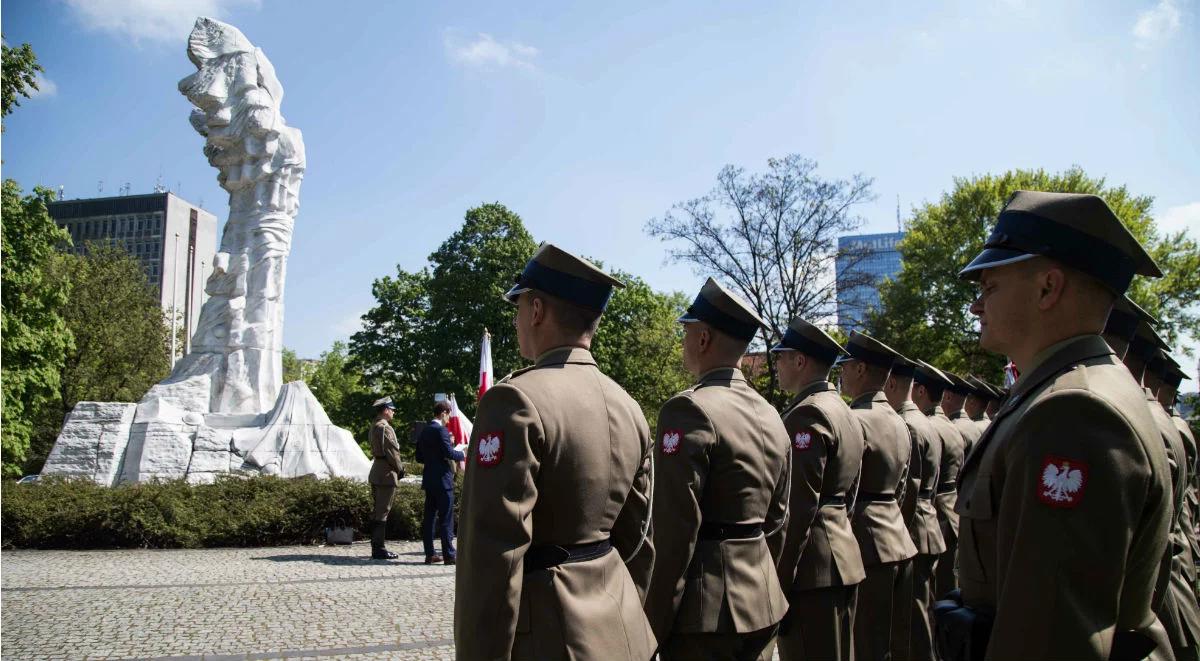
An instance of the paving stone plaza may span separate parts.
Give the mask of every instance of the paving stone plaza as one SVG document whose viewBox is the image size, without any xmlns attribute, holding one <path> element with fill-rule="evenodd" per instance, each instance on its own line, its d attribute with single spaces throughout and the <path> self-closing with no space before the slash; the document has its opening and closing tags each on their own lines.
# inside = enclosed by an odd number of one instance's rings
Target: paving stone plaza
<svg viewBox="0 0 1200 661">
<path fill-rule="evenodd" d="M 369 561 L 369 546 L 360 543 L 349 547 L 289 547 L 238 549 L 73 551 L 5 551 L 0 558 L 2 654 L 3 659 L 271 659 L 275 658 L 452 659 L 454 566 L 424 565 L 420 543 L 390 544 L 401 558 L 391 563 Z"/>
</svg>

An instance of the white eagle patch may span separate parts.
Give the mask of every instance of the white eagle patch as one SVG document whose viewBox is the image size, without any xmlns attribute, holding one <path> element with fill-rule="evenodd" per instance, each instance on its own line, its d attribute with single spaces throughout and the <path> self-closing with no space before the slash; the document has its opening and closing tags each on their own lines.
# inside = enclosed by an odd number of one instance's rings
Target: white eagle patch
<svg viewBox="0 0 1200 661">
<path fill-rule="evenodd" d="M 503 455 L 503 432 L 499 431 L 484 433 L 480 438 L 478 444 L 477 462 L 483 466 L 493 466 L 499 463 Z"/>
<path fill-rule="evenodd" d="M 794 449 L 800 451 L 810 449 L 812 437 L 811 432 L 807 431 L 802 431 L 795 434 L 793 445 Z"/>
<path fill-rule="evenodd" d="M 1044 460 L 1038 492 L 1039 498 L 1046 504 L 1054 507 L 1069 508 L 1076 506 L 1081 500 L 1087 477 L 1087 465 L 1081 462 L 1048 455 Z"/>
<path fill-rule="evenodd" d="M 662 451 L 663 454 L 672 455 L 678 452 L 682 436 L 682 432 L 678 430 L 666 430 L 662 435 L 661 441 Z"/>
</svg>

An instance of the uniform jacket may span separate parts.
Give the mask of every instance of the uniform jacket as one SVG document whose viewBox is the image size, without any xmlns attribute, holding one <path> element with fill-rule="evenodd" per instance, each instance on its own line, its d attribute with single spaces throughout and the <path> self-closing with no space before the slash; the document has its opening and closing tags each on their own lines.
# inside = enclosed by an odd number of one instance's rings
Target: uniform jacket
<svg viewBox="0 0 1200 661">
<path fill-rule="evenodd" d="M 482 397 L 469 446 L 462 498 L 454 619 L 457 658 L 471 661 L 509 658 L 646 660 L 656 647 L 642 608 L 642 597 L 652 564 L 653 548 L 643 543 L 628 565 L 623 562 L 637 547 L 649 509 L 649 429 L 639 406 L 621 387 L 600 372 L 589 350 L 566 347 L 547 352 L 531 367 L 502 379 Z M 600 557 L 524 573 L 524 559 L 531 546 L 597 543 L 610 538 L 614 550 Z"/>
<path fill-rule="evenodd" d="M 963 458 L 970 453 L 971 449 L 978 440 L 982 434 L 982 430 L 977 422 L 968 416 L 964 410 L 960 410 L 947 416 L 959 432 L 963 439 Z"/>
<path fill-rule="evenodd" d="M 910 471 L 908 492 L 905 500 L 911 498 L 915 501 L 914 514 L 909 524 L 910 533 L 919 554 L 938 555 L 946 550 L 941 529 L 934 506 L 934 497 L 939 480 L 942 449 L 940 436 L 936 433 L 930 421 L 911 400 L 906 400 L 899 411 L 917 451 L 909 466 L 916 465 L 916 477 Z"/>
<path fill-rule="evenodd" d="M 987 416 L 985 412 L 981 412 L 979 416 L 968 418 L 974 423 L 978 429 L 978 434 L 976 441 L 978 440 L 978 436 L 982 436 L 982 435 L 990 425 L 991 419 Z"/>
<path fill-rule="evenodd" d="M 859 547 L 852 529 L 847 511 L 852 485 L 858 476 L 864 444 L 861 427 L 832 384 L 823 380 L 804 386 L 782 416 L 791 443 L 792 461 L 792 479 L 787 532 L 785 537 L 773 536 L 768 541 L 774 555 L 778 557 L 777 567 L 782 587 L 786 593 L 825 587 L 855 585 L 866 578 Z"/>
<path fill-rule="evenodd" d="M 958 550 L 959 580 L 966 606 L 996 612 L 987 652 L 988 659 L 1054 658 L 1108 659 L 1115 630 L 1141 630 L 1165 648 L 1168 644 L 1151 608 L 1152 593 L 1170 525 L 1170 480 L 1163 442 L 1145 403 L 1142 390 L 1099 335 L 1083 335 L 1058 343 L 1040 353 L 1023 375 L 962 469 L 957 510 L 963 519 Z"/>
<path fill-rule="evenodd" d="M 656 453 L 656 480 L 653 533 L 656 555 L 653 577 L 646 599 L 646 612 L 661 643 L 672 633 L 748 633 L 768 627 L 781 620 L 788 608 L 764 534 L 745 539 L 697 539 L 702 521 L 712 524 L 761 524 L 767 533 L 782 524 L 787 500 L 789 437 L 780 416 L 747 382 L 738 368 L 721 368 L 702 375 L 698 384 L 668 400 L 659 413 Z"/>
<path fill-rule="evenodd" d="M 1156 611 L 1174 645 L 1181 648 L 1195 647 L 1200 640 L 1200 620 L 1194 588 L 1194 568 L 1189 537 L 1194 537 L 1194 533 L 1188 532 L 1191 518 L 1186 512 L 1186 496 L 1188 484 L 1187 453 L 1183 440 L 1167 412 L 1149 389 L 1144 389 L 1147 404 L 1166 449 L 1172 488 L 1171 498 L 1172 502 L 1171 533 L 1155 589 L 1162 592 L 1162 604 Z"/>
<path fill-rule="evenodd" d="M 905 560 L 913 557 L 917 552 L 903 519 L 899 504 L 906 487 L 911 448 L 911 442 L 906 425 L 890 404 L 882 391 L 873 391 L 860 395 L 851 402 L 851 411 L 862 427 L 865 444 L 855 499 L 852 526 L 860 547 L 865 568 Z"/>
<path fill-rule="evenodd" d="M 455 449 L 450 431 L 435 419 L 420 432 L 416 448 L 416 460 L 423 463 L 422 478 L 422 487 L 427 490 L 432 489 L 453 489 L 454 462 L 465 460 L 463 452 Z"/>
<path fill-rule="evenodd" d="M 1187 463 L 1188 485 L 1186 490 L 1187 512 L 1189 520 L 1184 530 L 1192 531 L 1200 516 L 1200 502 L 1197 491 L 1197 470 L 1200 469 L 1197 465 L 1197 445 L 1195 437 L 1187 423 L 1173 407 L 1169 411 L 1172 422 L 1180 433 L 1188 459 Z M 1200 541 L 1195 534 L 1187 536 L 1191 547 L 1193 562 L 1193 572 L 1195 572 L 1195 562 L 1200 562 Z"/>
<path fill-rule="evenodd" d="M 373 460 L 369 475 L 369 484 L 395 486 L 404 475 L 403 465 L 396 434 L 388 421 L 380 417 L 375 422 L 370 431 L 369 438 Z"/>
<path fill-rule="evenodd" d="M 938 404 L 927 415 L 931 425 L 941 440 L 942 451 L 939 472 L 939 484 L 933 501 L 941 524 L 944 541 L 948 547 L 958 539 L 959 518 L 955 511 L 955 505 L 957 497 L 957 483 L 959 471 L 964 461 L 964 440 L 960 432 L 946 416 Z"/>
</svg>

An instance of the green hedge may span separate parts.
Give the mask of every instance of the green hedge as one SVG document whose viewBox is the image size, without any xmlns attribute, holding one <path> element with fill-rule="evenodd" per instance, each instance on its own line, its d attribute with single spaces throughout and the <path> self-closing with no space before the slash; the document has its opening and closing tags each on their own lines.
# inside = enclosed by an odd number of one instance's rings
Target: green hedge
<svg viewBox="0 0 1200 661">
<path fill-rule="evenodd" d="M 101 487 L 88 480 L 45 479 L 33 484 L 18 484 L 6 480 L 0 493 L 3 547 L 12 548 L 94 549 L 99 548 L 184 548 L 310 544 L 324 542 L 324 528 L 340 523 L 353 527 L 362 539 L 372 507 L 368 484 L 342 479 L 251 477 L 229 476 L 207 485 L 191 485 L 181 480 Z M 418 486 L 400 485 L 389 518 L 388 539 L 419 539 L 424 493 Z"/>
</svg>

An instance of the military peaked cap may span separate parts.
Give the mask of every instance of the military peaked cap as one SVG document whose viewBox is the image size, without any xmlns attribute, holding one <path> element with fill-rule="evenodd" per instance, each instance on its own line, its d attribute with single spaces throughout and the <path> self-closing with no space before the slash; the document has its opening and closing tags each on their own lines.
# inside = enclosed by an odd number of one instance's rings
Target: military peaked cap
<svg viewBox="0 0 1200 661">
<path fill-rule="evenodd" d="M 1152 325 L 1146 320 L 1140 320 L 1135 333 L 1129 344 L 1128 350 L 1148 364 L 1157 356 L 1160 350 L 1166 351 L 1170 348 L 1154 329 Z"/>
<path fill-rule="evenodd" d="M 965 396 L 974 393 L 974 387 L 962 377 L 949 371 L 942 370 L 943 374 L 948 378 L 951 383 L 947 388 L 954 393 Z"/>
<path fill-rule="evenodd" d="M 899 377 L 913 377 L 917 368 L 917 363 L 907 358 L 902 355 L 898 355 L 892 364 L 891 369 L 891 375 Z"/>
<path fill-rule="evenodd" d="M 994 229 L 986 241 L 982 252 L 959 273 L 961 278 L 978 279 L 982 270 L 1041 256 L 1053 259 L 1090 275 L 1119 295 L 1125 292 L 1135 274 L 1161 278 L 1162 273 L 1151 257 L 1101 198 L 1096 195 L 1031 191 L 1015 191 L 999 214 Z"/>
<path fill-rule="evenodd" d="M 397 408 L 390 396 L 386 396 L 376 400 L 372 406 L 377 409 L 384 408 L 388 408 L 394 410 Z"/>
<path fill-rule="evenodd" d="M 1127 341 L 1133 338 L 1136 332 L 1139 321 L 1145 321 L 1151 324 L 1157 324 L 1159 321 L 1125 295 L 1117 298 L 1110 312 L 1103 332 Z"/>
<path fill-rule="evenodd" d="M 972 394 L 982 399 L 986 400 L 995 398 L 995 394 L 987 383 L 978 378 L 973 375 L 969 375 L 965 377 L 966 382 L 972 387 Z"/>
<path fill-rule="evenodd" d="M 831 364 L 840 355 L 845 353 L 845 349 L 825 331 L 797 316 L 790 323 L 781 341 L 771 348 L 772 352 L 797 351 L 807 354 L 825 363 Z"/>
<path fill-rule="evenodd" d="M 677 321 L 684 323 L 704 322 L 719 331 L 736 339 L 748 342 L 752 340 L 760 328 L 765 328 L 766 324 L 747 303 L 710 277 L 705 283 L 691 305 Z"/>
<path fill-rule="evenodd" d="M 918 384 L 924 386 L 936 400 L 944 391 L 944 390 L 952 385 L 952 381 L 941 371 L 925 362 L 920 360 L 916 360 L 917 366 L 914 375 L 914 381 Z"/>
<path fill-rule="evenodd" d="M 858 331 L 852 331 L 845 348 L 848 355 L 838 359 L 838 364 L 854 360 L 858 360 L 881 367 L 890 368 L 892 364 L 900 354 L 875 338 Z"/>
<path fill-rule="evenodd" d="M 606 308 L 614 287 L 624 287 L 625 285 L 586 260 L 565 251 L 550 243 L 543 243 L 516 279 L 515 284 L 503 297 L 509 302 L 515 304 L 520 295 L 534 289 L 588 309 L 602 311 Z"/>
</svg>

